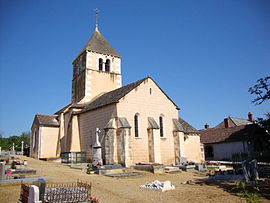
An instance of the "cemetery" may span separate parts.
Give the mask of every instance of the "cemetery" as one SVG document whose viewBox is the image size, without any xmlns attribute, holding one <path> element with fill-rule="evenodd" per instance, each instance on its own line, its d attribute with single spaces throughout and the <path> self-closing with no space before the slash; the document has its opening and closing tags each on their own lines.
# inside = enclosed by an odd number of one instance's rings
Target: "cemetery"
<svg viewBox="0 0 270 203">
<path fill-rule="evenodd" d="M 179 164 L 168 166 L 147 162 L 138 163 L 133 167 L 126 168 L 118 164 L 102 165 L 98 157 L 95 163 L 62 163 L 50 161 L 43 161 L 34 159 L 20 155 L 5 155 L 1 157 L 1 182 L 0 186 L 1 202 L 119 202 L 119 198 L 127 201 L 140 202 L 166 202 L 167 198 L 171 202 L 200 202 L 202 200 L 206 202 L 213 202 L 217 201 L 226 202 L 237 202 L 241 198 L 235 189 L 235 185 L 241 182 L 247 185 L 246 188 L 252 189 L 255 185 L 259 187 L 261 196 L 262 202 L 266 202 L 270 200 L 269 191 L 270 187 L 269 174 L 269 165 L 255 162 L 246 162 L 233 165 L 226 162 L 212 162 L 196 163 L 188 162 L 182 157 Z M 242 173 L 240 173 L 238 168 L 241 168 Z"/>
</svg>

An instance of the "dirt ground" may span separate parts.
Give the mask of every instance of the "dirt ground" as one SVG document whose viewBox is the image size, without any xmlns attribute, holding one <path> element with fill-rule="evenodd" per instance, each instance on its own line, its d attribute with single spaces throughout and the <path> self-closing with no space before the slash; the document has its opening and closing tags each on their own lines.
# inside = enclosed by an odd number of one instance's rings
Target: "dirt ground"
<svg viewBox="0 0 270 203">
<path fill-rule="evenodd" d="M 96 197 L 103 203 L 114 203 L 125 202 L 129 203 L 142 202 L 176 202 L 184 203 L 225 202 L 227 203 L 232 202 L 246 202 L 238 197 L 236 193 L 232 193 L 231 191 L 234 185 L 228 183 L 208 184 L 203 183 L 201 184 L 181 184 L 181 182 L 189 180 L 199 180 L 207 177 L 204 174 L 196 172 L 182 172 L 171 174 L 160 175 L 143 172 L 144 175 L 132 177 L 114 178 L 93 174 L 89 175 L 78 169 L 72 169 L 68 166 L 57 163 L 42 161 L 26 157 L 20 157 L 20 159 L 26 159 L 28 162 L 28 167 L 37 170 L 37 176 L 46 176 L 50 179 L 46 182 L 55 183 L 61 183 L 74 182 L 78 179 L 92 184 L 92 196 Z M 20 190 L 20 185 L 4 185 L 0 186 L 0 203 L 12 203 L 18 201 Z M 170 180 L 175 187 L 173 191 L 162 192 L 140 189 L 139 186 L 155 180 L 163 181 Z M 270 201 L 262 197 L 262 202 L 270 202 Z"/>
</svg>

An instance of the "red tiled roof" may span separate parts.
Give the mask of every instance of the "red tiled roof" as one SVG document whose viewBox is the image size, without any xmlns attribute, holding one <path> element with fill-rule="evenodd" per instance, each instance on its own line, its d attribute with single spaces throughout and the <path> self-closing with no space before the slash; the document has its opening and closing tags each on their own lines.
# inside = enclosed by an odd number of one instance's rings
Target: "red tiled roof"
<svg viewBox="0 0 270 203">
<path fill-rule="evenodd" d="M 214 128 L 202 130 L 200 132 L 201 136 L 200 137 L 202 143 L 208 143 L 227 142 L 240 141 L 249 140 L 253 135 L 255 131 L 256 127 L 255 123 L 250 125 L 244 125 L 227 128 Z"/>
</svg>

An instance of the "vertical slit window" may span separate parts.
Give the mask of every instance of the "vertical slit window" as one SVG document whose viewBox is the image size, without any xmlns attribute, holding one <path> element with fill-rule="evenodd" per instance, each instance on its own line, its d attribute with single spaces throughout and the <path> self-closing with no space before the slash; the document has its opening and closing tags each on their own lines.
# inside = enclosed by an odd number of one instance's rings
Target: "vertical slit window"
<svg viewBox="0 0 270 203">
<path fill-rule="evenodd" d="M 110 72 L 110 61 L 111 60 L 107 59 L 105 65 L 105 72 Z"/>
<path fill-rule="evenodd" d="M 134 127 L 135 133 L 135 137 L 139 137 L 138 124 L 138 117 L 137 113 L 134 117 Z"/>
<path fill-rule="evenodd" d="M 164 137 L 163 126 L 163 117 L 161 116 L 159 117 L 160 131 L 160 137 Z"/>
<path fill-rule="evenodd" d="M 103 69 L 103 59 L 99 58 L 99 71 L 102 71 Z"/>
</svg>

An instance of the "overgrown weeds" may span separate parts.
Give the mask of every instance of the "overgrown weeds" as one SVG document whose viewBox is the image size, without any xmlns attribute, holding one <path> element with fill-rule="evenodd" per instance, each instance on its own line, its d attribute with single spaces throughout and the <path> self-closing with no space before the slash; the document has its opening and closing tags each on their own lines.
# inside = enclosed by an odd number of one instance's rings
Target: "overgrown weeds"
<svg viewBox="0 0 270 203">
<path fill-rule="evenodd" d="M 246 199 L 247 203 L 259 203 L 261 202 L 260 198 L 261 199 L 260 195 L 257 193 L 260 191 L 258 187 L 253 187 L 255 186 L 251 187 L 247 188 L 247 187 L 246 183 L 239 181 L 240 182 L 236 182 L 236 186 L 232 189 L 236 189 L 239 190 L 239 193 L 241 197 Z"/>
</svg>

